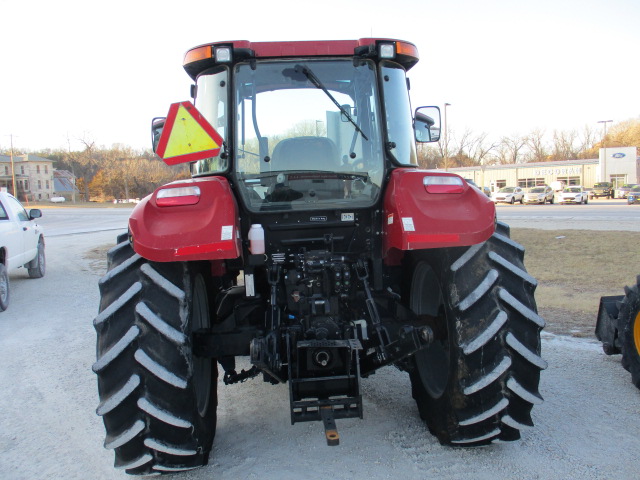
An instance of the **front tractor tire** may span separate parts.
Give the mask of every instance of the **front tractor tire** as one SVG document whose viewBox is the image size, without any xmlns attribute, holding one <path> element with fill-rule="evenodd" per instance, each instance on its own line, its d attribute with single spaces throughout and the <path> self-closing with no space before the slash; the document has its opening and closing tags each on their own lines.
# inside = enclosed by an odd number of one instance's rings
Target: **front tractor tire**
<svg viewBox="0 0 640 480">
<path fill-rule="evenodd" d="M 495 440 L 515 440 L 520 438 L 520 430 L 532 426 L 531 412 L 533 405 L 543 402 L 538 390 L 540 371 L 548 366 L 540 356 L 541 346 L 540 333 L 545 321 L 537 314 L 534 293 L 537 281 L 527 273 L 523 264 L 524 248 L 509 238 L 509 226 L 499 223 L 495 233 L 488 241 L 468 248 L 416 252 L 408 259 L 412 274 L 407 305 L 433 329 L 435 341 L 428 347 L 415 354 L 410 374 L 413 395 L 421 417 L 442 444 L 461 446 L 476 446 L 488 444 Z"/>
<path fill-rule="evenodd" d="M 118 238 L 118 244 L 108 252 L 108 271 L 99 284 L 101 296 L 99 313 L 93 322 L 97 335 L 97 360 L 92 368 L 97 375 L 100 401 L 97 412 L 103 419 L 106 430 L 105 448 L 115 450 L 115 466 L 131 474 L 143 475 L 189 470 L 206 464 L 215 434 L 217 401 L 217 361 L 195 357 L 192 349 L 191 332 L 210 326 L 205 270 L 191 263 L 150 263 L 134 252 L 125 234 Z"/>
<path fill-rule="evenodd" d="M 636 284 L 629 287 L 625 287 L 625 295 L 621 303 L 618 318 L 618 325 L 621 330 L 622 350 L 622 363 L 625 368 L 630 371 L 633 384 L 640 389 L 640 274 L 636 280 Z"/>
</svg>

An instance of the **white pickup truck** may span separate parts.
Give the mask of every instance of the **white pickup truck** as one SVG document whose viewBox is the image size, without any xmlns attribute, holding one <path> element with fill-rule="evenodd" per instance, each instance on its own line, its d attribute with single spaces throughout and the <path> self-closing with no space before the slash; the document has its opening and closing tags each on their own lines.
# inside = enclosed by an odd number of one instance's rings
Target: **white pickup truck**
<svg viewBox="0 0 640 480">
<path fill-rule="evenodd" d="M 39 209 L 31 209 L 28 213 L 16 198 L 5 192 L 0 192 L 0 311 L 6 310 L 9 303 L 9 274 L 22 267 L 27 268 L 30 278 L 39 278 L 45 275 L 45 245 L 42 227 L 35 222 L 35 218 L 40 218 L 42 214 Z"/>
</svg>

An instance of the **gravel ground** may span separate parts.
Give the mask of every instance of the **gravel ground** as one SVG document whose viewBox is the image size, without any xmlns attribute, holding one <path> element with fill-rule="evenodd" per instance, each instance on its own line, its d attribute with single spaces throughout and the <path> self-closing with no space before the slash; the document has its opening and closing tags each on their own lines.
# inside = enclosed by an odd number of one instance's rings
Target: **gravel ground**
<svg viewBox="0 0 640 480">
<path fill-rule="evenodd" d="M 321 423 L 289 424 L 287 385 L 270 386 L 257 378 L 240 385 L 219 387 L 218 431 L 209 466 L 174 477 L 182 479 L 314 479 L 335 478 L 475 479 L 591 479 L 636 478 L 640 455 L 640 396 L 616 357 L 606 357 L 596 341 L 543 333 L 543 355 L 550 367 L 543 373 L 540 391 L 547 401 L 534 408 L 535 427 L 524 432 L 521 441 L 468 450 L 441 446 L 425 429 L 411 397 L 408 376 L 392 368 L 384 368 L 363 382 L 365 419 L 338 420 L 341 445 L 332 449 L 325 445 Z M 103 449 L 104 427 L 95 412 L 98 401 L 95 375 L 90 370 L 95 358 L 95 333 L 91 322 L 97 312 L 98 298 L 97 282 L 105 267 L 100 247 L 114 242 L 116 231 L 51 237 L 47 241 L 48 271 L 44 279 L 28 280 L 26 273 L 12 276 L 12 298 L 9 310 L 0 314 L 0 385 L 0 479 L 99 479 L 128 478 L 123 472 L 113 469 L 113 453 Z"/>
</svg>

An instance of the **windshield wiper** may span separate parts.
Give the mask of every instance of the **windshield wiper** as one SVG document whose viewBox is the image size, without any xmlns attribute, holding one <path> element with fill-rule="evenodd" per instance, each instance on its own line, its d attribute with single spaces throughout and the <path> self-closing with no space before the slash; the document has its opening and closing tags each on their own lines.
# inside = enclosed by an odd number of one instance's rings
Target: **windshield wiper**
<svg viewBox="0 0 640 480">
<path fill-rule="evenodd" d="M 362 136 L 366 140 L 368 141 L 368 138 L 365 134 L 356 123 L 353 119 L 349 113 L 333 96 L 327 89 L 317 76 L 309 68 L 302 65 L 296 65 L 296 69 L 301 69 L 303 74 L 309 79 L 309 81 L 324 92 L 338 108 L 340 111 L 349 121 L 354 127 Z"/>
</svg>

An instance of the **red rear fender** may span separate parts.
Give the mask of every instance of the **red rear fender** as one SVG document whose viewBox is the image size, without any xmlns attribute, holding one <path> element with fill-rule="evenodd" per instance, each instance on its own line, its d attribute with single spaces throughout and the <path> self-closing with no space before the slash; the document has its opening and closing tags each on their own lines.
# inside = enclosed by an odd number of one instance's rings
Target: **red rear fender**
<svg viewBox="0 0 640 480">
<path fill-rule="evenodd" d="M 495 206 L 488 197 L 456 175 L 444 172 L 429 171 L 414 169 L 397 169 L 392 172 L 384 201 L 385 214 L 383 247 L 386 264 L 397 264 L 401 257 L 403 251 L 425 249 L 473 245 L 485 241 L 493 234 L 495 226 Z M 425 177 L 454 177 L 449 179 L 429 178 L 426 183 L 433 183 L 429 187 L 425 185 Z"/>
<path fill-rule="evenodd" d="M 236 258 L 241 255 L 241 247 L 239 235 L 239 219 L 237 205 L 227 180 L 221 177 L 208 177 L 174 182 L 161 187 L 137 205 L 129 220 L 129 227 L 133 240 L 133 246 L 136 253 L 149 260 L 161 262 L 203 260 L 216 260 Z"/>
</svg>

